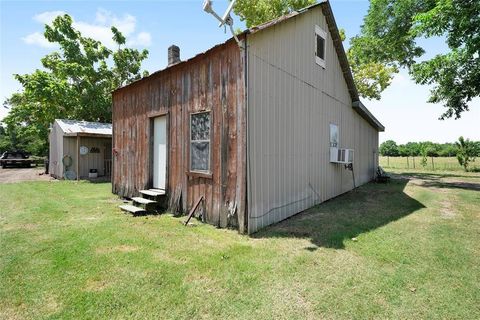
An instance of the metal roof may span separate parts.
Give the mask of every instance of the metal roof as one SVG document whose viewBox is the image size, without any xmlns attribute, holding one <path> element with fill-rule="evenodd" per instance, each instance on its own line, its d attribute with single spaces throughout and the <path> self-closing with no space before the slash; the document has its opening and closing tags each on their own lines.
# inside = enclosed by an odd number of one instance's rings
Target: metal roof
<svg viewBox="0 0 480 320">
<path fill-rule="evenodd" d="M 112 136 L 112 124 L 93 122 L 82 121 L 70 120 L 56 119 L 55 121 L 60 127 L 65 135 L 70 136 L 84 135 L 107 136 Z"/>
</svg>

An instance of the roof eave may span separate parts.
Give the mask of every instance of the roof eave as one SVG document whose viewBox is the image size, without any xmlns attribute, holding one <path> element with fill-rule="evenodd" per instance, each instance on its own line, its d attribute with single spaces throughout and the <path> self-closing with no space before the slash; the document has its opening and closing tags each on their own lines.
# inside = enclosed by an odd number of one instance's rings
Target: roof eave
<svg viewBox="0 0 480 320">
<path fill-rule="evenodd" d="M 111 138 L 112 136 L 112 134 L 108 134 L 92 133 L 77 132 L 71 133 L 64 133 L 64 136 L 67 137 L 78 137 L 76 136 L 83 137 L 88 137 L 105 138 Z"/>
<path fill-rule="evenodd" d="M 378 119 L 377 120 L 370 111 L 365 107 L 361 101 L 356 101 L 352 103 L 352 107 L 368 122 L 375 128 L 380 132 L 384 132 L 385 128 Z"/>
</svg>

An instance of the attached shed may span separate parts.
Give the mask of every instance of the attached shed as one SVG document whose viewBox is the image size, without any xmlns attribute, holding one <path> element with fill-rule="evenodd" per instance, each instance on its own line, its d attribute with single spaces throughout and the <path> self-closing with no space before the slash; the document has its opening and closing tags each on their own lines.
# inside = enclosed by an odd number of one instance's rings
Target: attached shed
<svg viewBox="0 0 480 320">
<path fill-rule="evenodd" d="M 112 125 L 103 123 L 69 120 L 55 120 L 51 127 L 49 138 L 50 145 L 49 156 L 49 171 L 52 176 L 59 179 L 67 178 L 84 179 L 88 178 L 89 174 L 92 169 L 97 171 L 98 176 L 103 176 L 110 177 L 112 169 Z M 65 173 L 69 171 L 70 176 L 66 178 Z"/>
<path fill-rule="evenodd" d="M 136 197 L 141 189 L 165 189 L 171 206 L 187 212 L 203 197 L 203 218 L 207 222 L 220 227 L 235 227 L 241 232 L 251 233 L 350 190 L 373 179 L 378 165 L 378 133 L 385 128 L 360 101 L 337 27 L 329 3 L 325 1 L 248 30 L 238 36 L 240 44 L 232 39 L 186 61 L 179 60 L 177 47 L 170 47 L 168 68 L 113 92 L 113 131 L 114 165 L 112 183 L 113 192 L 125 197 Z"/>
</svg>

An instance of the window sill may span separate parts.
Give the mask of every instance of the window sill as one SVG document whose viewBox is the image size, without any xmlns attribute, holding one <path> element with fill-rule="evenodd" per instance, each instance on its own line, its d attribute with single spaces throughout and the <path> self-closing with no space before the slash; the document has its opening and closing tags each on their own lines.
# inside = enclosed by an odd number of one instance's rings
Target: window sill
<svg viewBox="0 0 480 320">
<path fill-rule="evenodd" d="M 324 69 L 326 69 L 326 62 L 325 60 L 320 58 L 316 56 L 315 59 L 316 57 L 316 64 L 320 66 Z"/>
<path fill-rule="evenodd" d="M 187 176 L 194 178 L 200 178 L 213 179 L 213 174 L 210 172 L 202 172 L 192 171 L 188 171 L 186 172 Z"/>
</svg>

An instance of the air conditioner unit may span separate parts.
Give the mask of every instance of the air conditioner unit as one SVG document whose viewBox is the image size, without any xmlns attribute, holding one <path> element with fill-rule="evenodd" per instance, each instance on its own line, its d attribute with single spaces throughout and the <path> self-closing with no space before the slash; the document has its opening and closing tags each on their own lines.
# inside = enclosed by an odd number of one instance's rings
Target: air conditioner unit
<svg viewBox="0 0 480 320">
<path fill-rule="evenodd" d="M 335 163 L 346 164 L 353 163 L 354 161 L 354 150 L 352 149 L 348 149 L 332 147 L 330 149 L 330 162 Z"/>
</svg>

